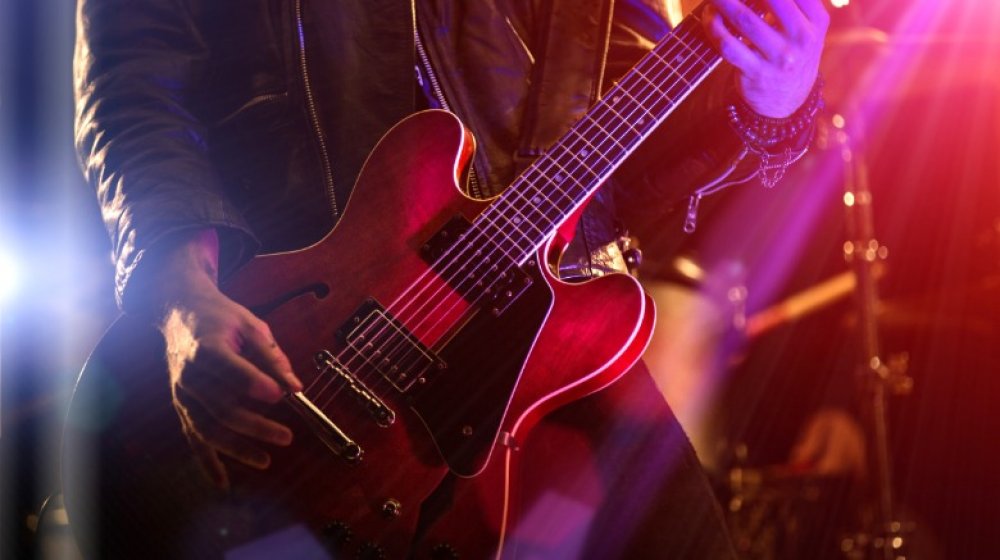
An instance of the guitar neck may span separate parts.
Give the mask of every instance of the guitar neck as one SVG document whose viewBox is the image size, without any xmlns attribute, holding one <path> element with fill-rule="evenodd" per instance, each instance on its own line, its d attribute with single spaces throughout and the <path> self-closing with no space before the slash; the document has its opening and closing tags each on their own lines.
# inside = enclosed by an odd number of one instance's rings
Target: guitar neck
<svg viewBox="0 0 1000 560">
<path fill-rule="evenodd" d="M 476 226 L 518 263 L 523 263 L 598 189 L 627 158 L 720 63 L 721 59 L 704 34 L 700 18 L 704 8 L 703 4 L 686 18 L 648 53 L 543 155 L 530 166 L 476 221 Z"/>
</svg>

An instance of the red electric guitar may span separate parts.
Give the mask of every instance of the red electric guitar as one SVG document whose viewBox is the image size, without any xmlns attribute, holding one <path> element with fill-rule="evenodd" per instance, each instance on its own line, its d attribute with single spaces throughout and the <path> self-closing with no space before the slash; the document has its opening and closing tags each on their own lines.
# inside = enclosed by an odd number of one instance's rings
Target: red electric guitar
<svg viewBox="0 0 1000 560">
<path fill-rule="evenodd" d="M 519 446 L 535 422 L 549 410 L 608 386 L 640 358 L 654 323 L 654 305 L 631 276 L 611 275 L 579 284 L 561 283 L 550 270 L 583 203 L 721 61 L 690 17 L 648 54 L 544 155 L 532 165 L 500 196 L 486 202 L 466 198 L 461 189 L 474 146 L 473 138 L 453 114 L 429 110 L 404 119 L 383 137 L 364 166 L 343 219 L 320 243 L 298 251 L 257 257 L 227 281 L 223 291 L 265 319 L 307 387 L 270 414 L 293 424 L 299 437 L 291 447 L 273 452 L 272 468 L 261 473 L 232 464 L 233 493 L 223 496 L 206 481 L 193 461 L 171 404 L 162 338 L 154 327 L 126 315 L 112 326 L 86 363 L 73 399 L 65 438 L 64 492 L 72 523 L 88 548 L 101 555 L 265 557 L 271 549 L 287 557 L 309 557 L 312 545 L 329 547 L 334 558 L 478 558 L 509 553 Z M 429 527 L 417 527 L 421 506 L 450 471 L 461 477 L 451 514 Z"/>
</svg>

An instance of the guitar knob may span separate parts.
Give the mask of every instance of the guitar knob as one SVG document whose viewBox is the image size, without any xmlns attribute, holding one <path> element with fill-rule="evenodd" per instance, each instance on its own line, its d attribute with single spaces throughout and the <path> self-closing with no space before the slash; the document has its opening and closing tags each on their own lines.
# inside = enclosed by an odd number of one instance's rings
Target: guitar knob
<svg viewBox="0 0 1000 560">
<path fill-rule="evenodd" d="M 385 552 L 381 547 L 372 542 L 364 542 L 361 546 L 358 552 L 357 560 L 385 560 L 386 557 Z"/>
<path fill-rule="evenodd" d="M 388 499 L 381 505 L 381 514 L 387 518 L 395 518 L 401 516 L 402 504 L 398 500 L 392 499 Z"/>
<path fill-rule="evenodd" d="M 323 527 L 322 532 L 323 536 L 328 543 L 338 546 L 342 546 L 350 542 L 353 538 L 353 532 L 348 524 L 340 521 L 336 521 L 330 523 Z"/>
<path fill-rule="evenodd" d="M 459 555 L 455 549 L 450 544 L 444 543 L 435 545 L 431 550 L 430 557 L 433 560 L 459 560 Z"/>
</svg>

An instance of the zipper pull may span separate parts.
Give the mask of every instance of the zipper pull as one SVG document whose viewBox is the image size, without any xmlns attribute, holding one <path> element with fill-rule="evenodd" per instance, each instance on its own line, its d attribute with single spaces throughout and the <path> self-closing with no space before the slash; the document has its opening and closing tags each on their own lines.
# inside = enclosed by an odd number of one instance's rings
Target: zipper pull
<svg viewBox="0 0 1000 560">
<path fill-rule="evenodd" d="M 697 193 L 689 197 L 689 202 L 683 229 L 687 233 L 693 233 L 696 229 L 698 208 L 702 197 L 701 193 Z"/>
</svg>

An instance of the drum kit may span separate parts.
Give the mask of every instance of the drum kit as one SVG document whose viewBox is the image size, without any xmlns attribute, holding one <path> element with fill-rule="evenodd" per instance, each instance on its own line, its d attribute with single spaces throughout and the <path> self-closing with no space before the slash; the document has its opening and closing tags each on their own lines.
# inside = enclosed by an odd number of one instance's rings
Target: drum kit
<svg viewBox="0 0 1000 560">
<path fill-rule="evenodd" d="M 844 558 L 852 560 L 899 560 L 937 557 L 936 546 L 923 547 L 923 543 L 932 541 L 904 510 L 896 494 L 889 414 L 894 397 L 909 395 L 914 388 L 906 353 L 886 356 L 881 339 L 884 332 L 951 328 L 984 336 L 997 336 L 997 322 L 989 316 L 978 318 L 942 310 L 934 294 L 885 299 L 879 295 L 879 280 L 891 274 L 892 264 L 888 249 L 876 240 L 865 138 L 864 104 L 873 102 L 892 103 L 892 96 L 915 95 L 914 90 L 935 88 L 933 81 L 914 80 L 905 88 L 875 91 L 857 88 L 856 77 L 879 73 L 879 61 L 902 49 L 917 49 L 924 53 L 936 46 L 977 48 L 976 39 L 962 36 L 892 36 L 874 28 L 855 28 L 829 35 L 825 57 L 827 106 L 813 157 L 839 157 L 842 167 L 846 238 L 843 244 L 844 270 L 758 311 L 745 314 L 746 288 L 737 281 L 727 290 L 731 325 L 749 344 L 782 326 L 787 326 L 851 297 L 854 303 L 842 322 L 848 324 L 856 337 L 858 363 L 853 375 L 840 381 L 855 384 L 855 407 L 867 439 L 868 473 L 863 482 L 844 474 L 819 474 L 785 466 L 748 466 L 746 446 L 740 443 L 700 442 L 698 433 L 691 436 L 709 471 L 715 473 L 737 551 L 743 559 L 764 560 L 791 558 Z M 976 236 L 979 256 L 991 259 L 992 272 L 978 277 L 973 285 L 950 286 L 971 301 L 989 301 L 993 310 L 1000 299 L 1000 209 L 992 227 Z M 673 270 L 696 285 L 704 274 L 689 259 L 680 259 Z M 671 403 L 683 408 L 683 397 L 665 391 Z M 954 74 L 958 80 L 983 78 Z M 678 417 L 684 422 L 685 410 L 678 410 Z M 656 299 L 658 286 L 650 290 Z"/>
</svg>

